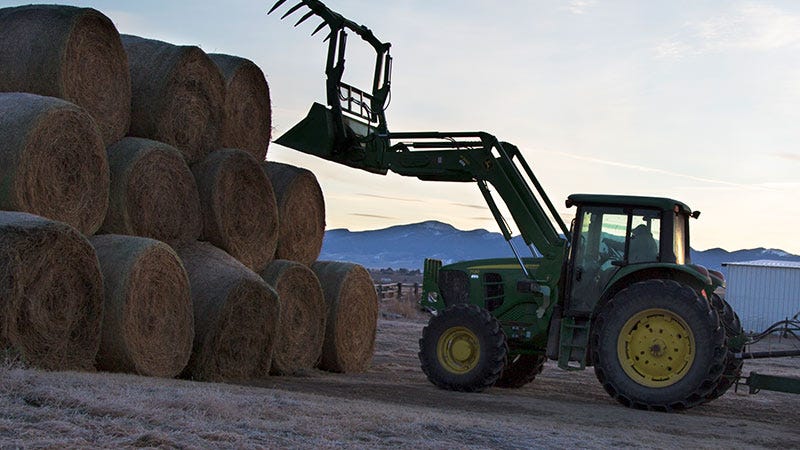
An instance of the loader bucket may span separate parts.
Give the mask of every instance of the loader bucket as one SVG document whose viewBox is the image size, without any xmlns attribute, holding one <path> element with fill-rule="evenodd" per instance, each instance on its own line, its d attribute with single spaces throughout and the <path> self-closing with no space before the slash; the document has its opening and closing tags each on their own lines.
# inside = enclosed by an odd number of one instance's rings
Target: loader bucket
<svg viewBox="0 0 800 450">
<path fill-rule="evenodd" d="M 381 166 L 381 156 L 375 144 L 371 146 L 358 141 L 368 135 L 370 129 L 368 125 L 351 117 L 343 116 L 342 120 L 345 128 L 346 139 L 337 142 L 335 134 L 335 116 L 328 108 L 318 103 L 314 103 L 306 117 L 284 134 L 274 141 L 277 144 L 331 161 L 378 174 L 386 175 L 388 169 Z"/>
<path fill-rule="evenodd" d="M 334 133 L 333 116 L 329 109 L 318 103 L 314 103 L 305 118 L 294 126 L 284 134 L 274 141 L 277 144 L 326 159 L 332 160 L 334 145 Z"/>
</svg>

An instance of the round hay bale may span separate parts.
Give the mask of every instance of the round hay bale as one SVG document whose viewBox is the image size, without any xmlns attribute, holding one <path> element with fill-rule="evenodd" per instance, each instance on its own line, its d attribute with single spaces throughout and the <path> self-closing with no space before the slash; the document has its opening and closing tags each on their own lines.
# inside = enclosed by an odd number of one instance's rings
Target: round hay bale
<svg viewBox="0 0 800 450">
<path fill-rule="evenodd" d="M 85 109 L 96 121 L 106 146 L 127 134 L 130 120 L 131 88 L 127 57 L 121 43 L 118 31 L 108 18 L 94 9 L 55 5 L 29 5 L 0 9 L 0 91 L 28 92 L 65 99 Z"/>
<path fill-rule="evenodd" d="M 9 349 L 30 365 L 49 370 L 93 370 L 95 356 L 98 350 L 103 312 L 103 282 L 97 257 L 91 245 L 78 231 L 63 223 L 52 221 L 30 214 L 14 212 L 0 212 L 0 348 Z"/>
<path fill-rule="evenodd" d="M 190 357 L 194 335 L 194 324 L 188 277 L 177 255 L 169 246 L 161 242 L 147 238 L 109 234 L 91 237 L 90 241 L 97 254 L 104 279 L 104 316 L 99 350 L 97 356 L 97 368 L 106 371 L 134 373 L 147 376 L 174 377 L 184 369 Z"/>
<path fill-rule="evenodd" d="M 270 180 L 276 197 L 280 221 L 275 258 L 297 261 L 310 266 L 319 257 L 325 230 L 325 203 L 321 188 L 314 174 L 310 170 L 276 162 L 263 162 L 262 167 Z"/>
<path fill-rule="evenodd" d="M 295 261 L 276 260 L 260 273 L 263 279 L 275 289 L 280 299 L 281 307 L 280 317 L 278 322 L 276 343 L 270 373 L 282 375 L 291 375 L 300 373 L 315 366 L 321 355 L 325 331 L 326 306 L 321 286 L 314 272 L 306 266 Z"/>
<path fill-rule="evenodd" d="M 378 307 L 377 295 L 368 272 L 360 265 L 341 262 L 325 262 L 321 261 L 313 264 L 311 268 L 316 274 L 322 286 L 327 307 L 326 329 L 322 355 L 319 367 L 332 372 L 350 373 L 366 371 L 372 359 L 377 325 Z"/>
<path fill-rule="evenodd" d="M 264 269 L 274 257 L 278 234 L 278 212 L 271 184 L 255 159 L 247 152 L 235 149 L 223 149 L 214 152 L 200 163 L 192 166 L 200 196 L 203 228 L 202 239 L 222 248 L 252 270 L 257 272 Z"/>
<path fill-rule="evenodd" d="M 108 204 L 109 172 L 107 159 L 101 137 L 93 120 L 84 110 L 64 100 L 24 93 L 0 93 L 0 187 L 0 209 L 27 212 L 67 223 L 87 235 L 93 234 L 102 224 Z"/>
<path fill-rule="evenodd" d="M 176 249 L 183 262 L 189 276 L 195 321 L 195 335 L 192 354 L 183 375 L 194 379 L 213 381 L 238 380 L 265 378 L 268 374 L 274 346 L 280 307 L 277 293 L 257 275 L 228 254 L 208 243 L 198 242 L 179 245 Z"/>
<path fill-rule="evenodd" d="M 222 54 L 210 54 L 208 55 L 220 70 L 225 81 L 225 97 L 220 145 L 229 148 L 237 148 L 249 151 L 258 161 L 263 161 L 267 153 L 272 131 L 272 113 L 269 86 L 263 73 L 259 67 L 251 61 L 244 58 Z"/>
<path fill-rule="evenodd" d="M 200 48 L 193 46 L 177 46 L 164 42 L 122 34 L 121 39 L 129 60 L 132 94 L 130 135 L 152 139 L 172 145 L 181 151 L 189 164 L 199 162 L 209 153 L 219 147 L 219 139 L 224 101 L 224 81 L 217 67 Z"/>
<path fill-rule="evenodd" d="M 168 242 L 179 241 L 194 241 L 200 237 L 201 227 L 200 201 L 194 176 L 179 151 L 169 145 L 147 139 L 127 137 L 107 148 L 110 176 L 109 209 L 99 232 L 141 236 Z"/>
</svg>

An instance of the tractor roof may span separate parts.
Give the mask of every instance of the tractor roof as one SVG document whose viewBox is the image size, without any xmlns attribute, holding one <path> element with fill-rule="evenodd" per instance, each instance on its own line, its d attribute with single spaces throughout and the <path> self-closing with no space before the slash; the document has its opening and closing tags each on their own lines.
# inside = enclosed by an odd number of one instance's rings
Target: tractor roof
<svg viewBox="0 0 800 450">
<path fill-rule="evenodd" d="M 656 208 L 663 210 L 673 210 L 676 205 L 685 213 L 690 214 L 691 210 L 687 205 L 679 201 L 670 198 L 638 196 L 620 195 L 592 194 L 572 194 L 568 198 L 566 203 L 568 207 L 581 204 L 590 204 L 624 206 Z"/>
</svg>

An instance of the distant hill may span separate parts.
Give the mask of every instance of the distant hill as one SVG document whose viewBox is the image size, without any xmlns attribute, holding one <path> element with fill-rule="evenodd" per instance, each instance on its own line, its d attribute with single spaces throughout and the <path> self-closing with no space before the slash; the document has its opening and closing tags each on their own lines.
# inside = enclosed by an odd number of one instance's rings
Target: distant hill
<svg viewBox="0 0 800 450">
<path fill-rule="evenodd" d="M 465 260 L 499 257 L 514 257 L 500 233 L 492 232 L 482 229 L 467 231 L 459 230 L 448 224 L 436 221 L 427 221 L 414 224 L 393 226 L 383 229 L 355 232 L 344 229 L 333 229 L 325 233 L 320 260 L 338 260 L 354 262 L 369 268 L 421 269 L 425 258 L 440 258 L 445 264 Z M 765 259 L 788 261 L 800 261 L 800 256 L 787 253 L 781 250 L 761 248 L 729 252 L 719 248 L 704 251 L 692 250 L 692 262 L 719 271 L 723 262 L 735 262 Z M 516 236 L 513 240 L 515 246 L 524 257 L 530 255 L 521 238 Z"/>
</svg>

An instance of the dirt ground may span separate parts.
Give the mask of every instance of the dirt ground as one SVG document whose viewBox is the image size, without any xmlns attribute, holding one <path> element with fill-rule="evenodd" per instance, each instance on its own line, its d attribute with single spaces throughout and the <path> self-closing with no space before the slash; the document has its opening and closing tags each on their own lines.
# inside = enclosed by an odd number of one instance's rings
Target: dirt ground
<svg viewBox="0 0 800 450">
<path fill-rule="evenodd" d="M 531 384 L 518 390 L 491 389 L 478 395 L 439 390 L 427 381 L 417 365 L 417 341 L 425 320 L 381 320 L 373 363 L 368 373 L 348 375 L 312 371 L 301 377 L 277 377 L 237 385 L 148 378 L 122 374 L 46 372 L 8 367 L 0 368 L 0 447 L 88 447 L 339 448 L 610 448 L 633 447 L 662 448 L 800 448 L 800 396 L 765 391 L 750 396 L 745 385 L 710 403 L 682 413 L 670 414 L 632 410 L 615 403 L 602 389 L 591 370 L 565 373 L 549 362 L 541 375 Z M 800 376 L 800 357 L 746 362 L 745 371 Z"/>
</svg>

